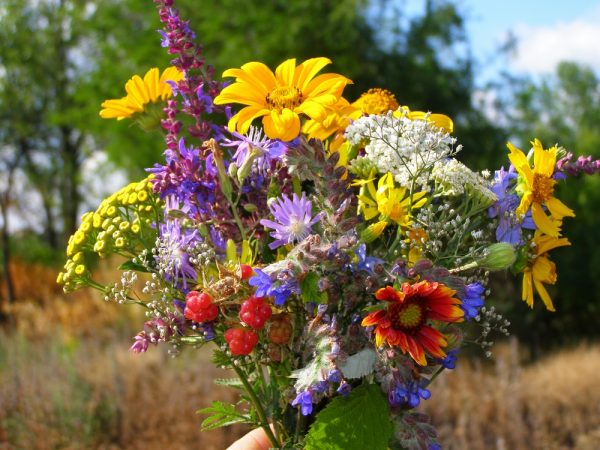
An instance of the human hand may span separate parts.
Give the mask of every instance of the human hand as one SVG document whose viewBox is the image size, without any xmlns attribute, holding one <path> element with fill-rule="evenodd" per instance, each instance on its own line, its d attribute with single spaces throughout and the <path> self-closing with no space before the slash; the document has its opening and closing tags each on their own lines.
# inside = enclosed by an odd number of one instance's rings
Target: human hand
<svg viewBox="0 0 600 450">
<path fill-rule="evenodd" d="M 257 428 L 252 430 L 241 438 L 228 447 L 227 450 L 268 450 L 271 448 L 271 444 L 264 431 L 262 428 Z"/>
</svg>

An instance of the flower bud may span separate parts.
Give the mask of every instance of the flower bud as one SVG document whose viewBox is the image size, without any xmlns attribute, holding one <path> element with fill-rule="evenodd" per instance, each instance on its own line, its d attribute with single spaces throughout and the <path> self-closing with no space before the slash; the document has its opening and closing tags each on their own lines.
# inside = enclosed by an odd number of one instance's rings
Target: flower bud
<svg viewBox="0 0 600 450">
<path fill-rule="evenodd" d="M 490 245 L 487 249 L 484 257 L 477 261 L 477 266 L 492 270 L 501 270 L 509 268 L 515 261 L 516 255 L 514 248 L 511 244 L 502 242 L 503 243 L 497 243 Z"/>
</svg>

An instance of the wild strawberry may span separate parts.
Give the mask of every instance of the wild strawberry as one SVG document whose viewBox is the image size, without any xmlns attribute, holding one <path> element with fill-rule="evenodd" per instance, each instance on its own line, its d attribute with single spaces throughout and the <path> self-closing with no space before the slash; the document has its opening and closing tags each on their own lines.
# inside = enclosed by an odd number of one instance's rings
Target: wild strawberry
<svg viewBox="0 0 600 450">
<path fill-rule="evenodd" d="M 189 319 L 195 322 L 201 323 L 215 320 L 218 315 L 218 307 L 214 304 L 210 295 L 205 293 L 201 293 L 197 291 L 190 291 L 186 296 L 186 304 L 184 310 L 184 316 Z"/>
<path fill-rule="evenodd" d="M 286 314 L 279 314 L 272 319 L 269 325 L 268 332 L 268 337 L 269 341 L 275 344 L 287 344 L 291 338 L 292 332 L 292 326 L 290 322 L 290 317 Z"/>
<path fill-rule="evenodd" d="M 246 280 L 250 278 L 252 276 L 253 272 L 253 271 L 252 267 L 246 264 L 240 264 L 240 277 L 242 280 Z"/>
<path fill-rule="evenodd" d="M 243 302 L 241 308 L 239 315 L 240 319 L 246 324 L 255 329 L 259 329 L 263 327 L 265 322 L 271 317 L 272 313 L 271 307 L 264 302 L 264 298 L 252 296 Z"/>
<path fill-rule="evenodd" d="M 247 355 L 251 353 L 258 341 L 258 335 L 253 331 L 241 328 L 232 328 L 225 331 L 224 337 L 229 346 L 230 350 L 233 355 Z"/>
</svg>

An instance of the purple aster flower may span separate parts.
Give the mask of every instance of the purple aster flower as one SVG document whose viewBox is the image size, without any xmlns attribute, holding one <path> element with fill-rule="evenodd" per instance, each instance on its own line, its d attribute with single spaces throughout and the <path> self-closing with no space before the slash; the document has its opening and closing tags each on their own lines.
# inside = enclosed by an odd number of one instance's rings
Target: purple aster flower
<svg viewBox="0 0 600 450">
<path fill-rule="evenodd" d="M 291 405 L 294 406 L 300 405 L 302 415 L 307 416 L 311 414 L 313 409 L 312 394 L 310 390 L 306 390 L 297 395 L 295 399 L 292 401 Z"/>
<path fill-rule="evenodd" d="M 177 209 L 174 207 L 177 203 L 173 197 L 167 198 L 167 204 L 165 210 L 165 216 L 166 222 L 160 225 L 159 230 L 159 235 L 156 246 L 156 253 L 155 257 L 159 271 L 161 271 L 165 274 L 165 278 L 173 280 L 176 285 L 180 279 L 183 289 L 187 289 L 187 278 L 196 279 L 197 275 L 196 272 L 189 262 L 189 257 L 187 250 L 201 239 L 198 230 L 182 229 L 178 219 L 169 220 L 170 212 Z"/>
<path fill-rule="evenodd" d="M 264 297 L 269 295 L 273 282 L 268 274 L 257 268 L 254 268 L 255 275 L 251 277 L 248 281 L 250 286 L 256 287 L 255 295 L 258 297 Z"/>
<path fill-rule="evenodd" d="M 405 384 L 398 384 L 389 392 L 388 397 L 389 402 L 392 407 L 396 407 L 404 405 L 407 405 L 411 408 L 416 408 L 420 403 L 421 398 L 425 400 L 430 399 L 431 393 L 426 387 L 428 381 L 424 379 L 418 383 L 414 381 L 411 381 Z"/>
<path fill-rule="evenodd" d="M 282 141 L 270 139 L 264 136 L 260 128 L 251 126 L 247 135 L 245 135 L 235 132 L 231 133 L 235 140 L 225 139 L 222 145 L 236 149 L 232 159 L 240 170 L 247 170 L 266 176 L 274 161 L 280 160 L 287 150 L 287 146 Z"/>
<path fill-rule="evenodd" d="M 465 286 L 465 292 L 464 296 L 461 300 L 462 302 L 460 306 L 464 313 L 464 319 L 469 320 L 473 318 L 478 315 L 479 308 L 481 308 L 484 304 L 484 300 L 483 296 L 485 289 L 483 285 L 477 282 L 476 283 L 472 283 Z"/>
<path fill-rule="evenodd" d="M 270 205 L 270 210 L 277 222 L 265 219 L 261 219 L 260 223 L 264 226 L 276 230 L 270 234 L 276 240 L 269 245 L 270 250 L 289 243 L 301 241 L 307 237 L 312 230 L 312 226 L 321 219 L 322 213 L 312 217 L 312 203 L 306 199 L 304 191 L 300 199 L 294 192 L 292 199 L 285 196 L 281 197 Z"/>
</svg>

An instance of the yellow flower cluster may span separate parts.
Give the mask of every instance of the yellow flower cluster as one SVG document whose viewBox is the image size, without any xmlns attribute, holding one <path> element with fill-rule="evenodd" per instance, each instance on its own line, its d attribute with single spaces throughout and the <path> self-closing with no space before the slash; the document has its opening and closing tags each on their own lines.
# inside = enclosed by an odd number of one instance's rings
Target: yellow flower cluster
<svg viewBox="0 0 600 450">
<path fill-rule="evenodd" d="M 516 190 L 520 197 L 520 203 L 516 211 L 517 215 L 522 218 L 529 211 L 537 229 L 532 242 L 532 249 L 527 259 L 527 263 L 523 269 L 522 298 L 529 306 L 533 308 L 534 298 L 534 288 L 549 311 L 554 311 L 553 302 L 544 285 L 552 285 L 556 283 L 557 277 L 555 264 L 548 258 L 548 252 L 554 248 L 571 245 L 568 239 L 561 236 L 562 221 L 564 217 L 575 217 L 575 212 L 554 196 L 554 190 L 557 182 L 554 177 L 558 153 L 558 148 L 554 146 L 548 149 L 544 149 L 540 141 L 536 139 L 532 142 L 533 156 L 533 167 L 529 158 L 519 149 L 508 142 L 509 153 L 508 157 L 518 173 L 518 182 Z"/>
<path fill-rule="evenodd" d="M 89 268 L 86 264 L 86 254 L 97 253 L 101 258 L 114 253 L 131 257 L 135 255 L 137 250 L 144 241 L 153 243 L 157 232 L 150 225 L 155 222 L 160 200 L 152 192 L 152 185 L 147 178 L 139 182 L 131 183 L 103 200 L 95 212 L 90 211 L 84 214 L 81 219 L 81 224 L 76 232 L 70 237 L 67 248 L 67 260 L 64 266 L 64 270 L 58 275 L 57 283 L 64 285 L 64 291 L 72 291 L 91 283 Z"/>
</svg>

